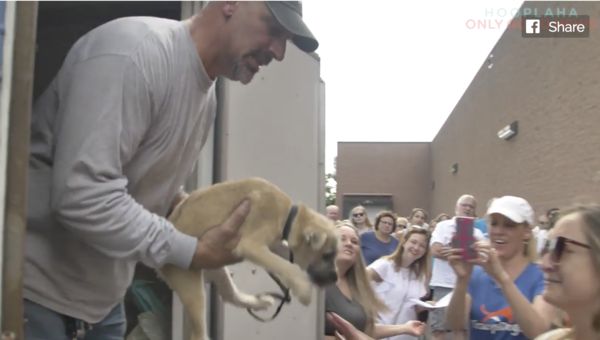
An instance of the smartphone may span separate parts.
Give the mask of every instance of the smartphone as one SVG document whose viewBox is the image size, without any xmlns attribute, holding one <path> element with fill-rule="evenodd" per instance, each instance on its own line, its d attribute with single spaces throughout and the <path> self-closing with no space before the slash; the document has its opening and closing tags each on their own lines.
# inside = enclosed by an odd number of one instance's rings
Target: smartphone
<svg viewBox="0 0 600 340">
<path fill-rule="evenodd" d="M 455 217 L 456 225 L 456 232 L 452 240 L 452 248 L 458 248 L 463 249 L 463 260 L 475 259 L 477 255 L 476 251 L 472 247 L 475 240 L 473 235 L 474 229 L 474 218 L 470 217 Z"/>
</svg>

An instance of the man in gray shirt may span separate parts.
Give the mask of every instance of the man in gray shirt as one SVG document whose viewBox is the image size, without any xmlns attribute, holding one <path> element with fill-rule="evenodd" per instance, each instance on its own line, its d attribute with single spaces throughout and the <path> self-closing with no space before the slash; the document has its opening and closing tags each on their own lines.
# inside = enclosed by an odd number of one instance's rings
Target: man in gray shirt
<svg viewBox="0 0 600 340">
<path fill-rule="evenodd" d="M 300 2 L 211 2 L 199 13 L 184 22 L 148 17 L 121 18 L 100 26 L 80 38 L 71 49 L 56 77 L 34 105 L 29 170 L 29 201 L 24 288 L 27 339 L 67 339 L 72 337 L 72 326 L 93 326 L 87 332 L 87 339 L 120 339 L 124 336 L 125 320 L 121 302 L 138 261 L 156 269 L 168 264 L 193 269 L 217 267 L 239 261 L 231 253 L 238 240 L 237 229 L 250 209 L 248 201 L 242 201 L 225 223 L 212 229 L 199 239 L 180 233 L 165 217 L 171 207 L 186 195 L 180 189 L 198 156 L 214 117 L 216 107 L 215 78 L 221 76 L 248 84 L 260 67 L 284 58 L 287 40 L 292 40 L 302 51 L 313 52 L 319 44 L 302 21 Z"/>
</svg>

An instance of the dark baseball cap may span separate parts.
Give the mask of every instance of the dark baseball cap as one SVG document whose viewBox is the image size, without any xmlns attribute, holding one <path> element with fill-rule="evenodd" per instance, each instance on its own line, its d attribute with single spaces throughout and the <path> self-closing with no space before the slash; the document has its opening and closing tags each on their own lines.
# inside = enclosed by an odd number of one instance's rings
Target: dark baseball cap
<svg viewBox="0 0 600 340">
<path fill-rule="evenodd" d="M 302 5 L 300 1 L 264 1 L 275 19 L 288 31 L 293 34 L 292 41 L 298 48 L 306 52 L 312 52 L 316 50 L 318 46 L 318 42 L 306 25 L 302 19 Z"/>
</svg>

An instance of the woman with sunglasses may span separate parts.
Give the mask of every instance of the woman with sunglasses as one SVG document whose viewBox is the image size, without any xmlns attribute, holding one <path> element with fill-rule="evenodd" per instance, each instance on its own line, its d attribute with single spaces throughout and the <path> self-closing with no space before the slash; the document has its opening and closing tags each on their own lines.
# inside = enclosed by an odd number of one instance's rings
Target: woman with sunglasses
<svg viewBox="0 0 600 340">
<path fill-rule="evenodd" d="M 445 249 L 449 262 L 457 276 L 457 281 L 446 316 L 448 326 L 454 331 L 462 331 L 467 323 L 470 330 L 470 340 L 523 340 L 535 337 L 549 330 L 554 310 L 543 298 L 541 294 L 544 288 L 543 273 L 535 263 L 536 247 L 532 232 L 534 221 L 534 213 L 528 202 L 521 197 L 505 196 L 493 201 L 487 211 L 489 241 L 479 241 L 473 245 L 479 257 L 472 260 L 462 260 L 462 249 Z"/>
<path fill-rule="evenodd" d="M 354 227 L 358 229 L 359 234 L 373 230 L 372 225 L 368 217 L 365 207 L 361 205 L 358 205 L 353 208 L 350 213 L 349 219 L 352 223 Z"/>
<path fill-rule="evenodd" d="M 544 299 L 553 305 L 567 312 L 573 327 L 554 330 L 540 336 L 535 340 L 577 340 L 600 339 L 600 206 L 595 204 L 575 207 L 562 212 L 554 227 L 549 233 L 542 252 L 542 267 L 546 284 L 543 295 Z"/>
</svg>

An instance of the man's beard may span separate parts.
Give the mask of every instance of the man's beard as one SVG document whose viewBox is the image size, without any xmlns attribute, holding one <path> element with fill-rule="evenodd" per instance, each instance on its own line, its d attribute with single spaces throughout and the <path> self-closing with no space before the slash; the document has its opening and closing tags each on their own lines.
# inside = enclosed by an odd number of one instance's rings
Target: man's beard
<svg viewBox="0 0 600 340">
<path fill-rule="evenodd" d="M 232 74 L 232 80 L 236 80 L 241 82 L 244 85 L 249 83 L 253 78 L 255 73 L 250 70 L 245 64 L 243 60 L 244 59 L 238 59 L 234 64 Z"/>
</svg>

